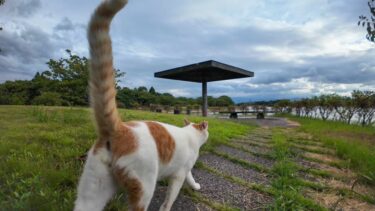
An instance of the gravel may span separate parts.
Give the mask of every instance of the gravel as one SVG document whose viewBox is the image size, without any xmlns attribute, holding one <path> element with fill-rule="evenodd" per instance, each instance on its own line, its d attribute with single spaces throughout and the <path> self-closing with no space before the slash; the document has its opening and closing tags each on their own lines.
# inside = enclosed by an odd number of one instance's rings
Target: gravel
<svg viewBox="0 0 375 211">
<path fill-rule="evenodd" d="M 268 159 L 252 155 L 243 151 L 230 147 L 222 145 L 216 148 L 219 152 L 222 152 L 230 155 L 236 158 L 248 161 L 248 162 L 253 163 L 259 164 L 264 166 L 268 168 L 271 168 L 273 164 L 273 161 Z"/>
<path fill-rule="evenodd" d="M 206 154 L 202 156 L 201 156 L 199 160 L 205 164 L 219 171 L 232 176 L 238 177 L 252 183 L 265 184 L 270 184 L 270 182 L 267 177 L 266 174 L 260 173 L 254 170 L 250 169 L 246 169 L 243 167 L 237 164 L 231 162 L 225 159 L 215 155 L 210 154 Z"/>
<path fill-rule="evenodd" d="M 269 142 L 265 142 L 257 140 L 236 140 L 232 142 L 237 143 L 242 143 L 247 144 L 253 146 L 257 146 L 267 148 L 272 148 L 272 146 Z"/>
<path fill-rule="evenodd" d="M 199 203 L 195 203 L 192 199 L 187 196 L 186 196 L 180 192 L 178 196 L 173 205 L 171 210 L 176 211 L 174 210 L 181 211 L 199 211 L 197 210 L 204 211 L 211 211 L 212 209 L 204 204 Z M 167 187 L 166 186 L 162 186 L 158 185 L 154 193 L 154 195 L 148 210 L 151 211 L 158 211 L 160 207 L 164 201 L 167 189 Z"/>
<path fill-rule="evenodd" d="M 210 173 L 204 170 L 194 169 L 193 171 L 193 175 L 197 182 L 201 184 L 201 190 L 198 190 L 203 196 L 220 203 L 227 204 L 241 209 L 242 210 L 263 210 L 267 208 L 269 204 L 271 204 L 273 200 L 270 196 L 263 194 L 251 189 L 232 183 L 229 181 L 217 176 Z"/>
<path fill-rule="evenodd" d="M 243 141 L 256 142 L 256 143 L 267 144 L 272 144 L 271 138 L 255 137 L 246 137 L 248 138 L 243 140 Z"/>
<path fill-rule="evenodd" d="M 201 169 L 193 169 L 193 175 L 195 179 L 201 186 L 201 190 L 197 191 L 204 197 L 214 202 L 224 204 L 244 210 L 264 210 L 273 202 L 273 198 L 268 195 L 231 182 L 230 181 Z M 248 182 L 267 185 L 270 185 L 270 181 L 266 174 L 251 169 L 247 169 L 238 164 L 233 163 L 226 159 L 212 154 L 205 154 L 200 157 L 199 160 L 210 167 L 226 174 L 240 178 Z M 236 158 L 245 160 L 251 163 L 255 163 L 271 169 L 274 161 L 264 158 L 255 156 L 243 151 L 223 145 L 216 148 L 219 152 L 226 153 Z M 180 193 L 173 205 L 172 210 L 185 211 L 211 211 L 213 209 L 202 203 L 195 202 L 189 197 L 180 192 Z M 254 146 L 244 143 L 249 140 L 264 143 L 271 139 L 271 135 L 258 134 L 246 138 L 240 143 L 232 142 L 238 145 L 242 146 L 251 151 L 258 153 L 269 153 L 270 149 Z M 154 196 L 148 210 L 155 211 L 159 209 L 165 198 L 167 186 L 158 185 L 154 193 Z"/>
<path fill-rule="evenodd" d="M 248 143 L 238 142 L 233 141 L 233 142 L 230 143 L 234 143 L 234 144 L 245 148 L 245 149 L 255 153 L 267 154 L 271 152 L 272 150 L 268 148 L 260 147 L 255 146 L 247 144 Z"/>
<path fill-rule="evenodd" d="M 258 125 L 262 127 L 293 127 L 293 125 L 284 118 L 270 117 L 263 119 L 248 118 L 250 119 L 240 119 L 237 121 L 243 121 Z"/>
</svg>

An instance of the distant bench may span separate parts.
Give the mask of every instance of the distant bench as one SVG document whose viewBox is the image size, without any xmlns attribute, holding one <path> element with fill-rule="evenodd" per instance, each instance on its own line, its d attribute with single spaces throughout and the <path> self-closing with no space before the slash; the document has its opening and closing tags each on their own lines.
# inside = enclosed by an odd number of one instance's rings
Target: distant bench
<svg viewBox="0 0 375 211">
<path fill-rule="evenodd" d="M 221 114 L 229 114 L 229 118 L 233 119 L 237 119 L 238 118 L 238 114 L 256 114 L 257 119 L 263 119 L 265 118 L 265 114 L 268 113 L 275 113 L 275 111 L 242 111 L 236 112 L 238 111 L 235 111 L 231 112 L 218 112 Z"/>
</svg>

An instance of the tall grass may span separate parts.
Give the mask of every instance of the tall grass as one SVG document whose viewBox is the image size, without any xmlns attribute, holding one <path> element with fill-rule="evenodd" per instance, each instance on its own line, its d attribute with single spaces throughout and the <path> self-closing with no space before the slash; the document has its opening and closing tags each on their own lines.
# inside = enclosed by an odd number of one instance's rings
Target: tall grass
<svg viewBox="0 0 375 211">
<path fill-rule="evenodd" d="M 43 107 L 13 106 L 0 106 L 0 204 L 1 210 L 72 210 L 75 198 L 77 182 L 82 170 L 83 163 L 80 158 L 91 146 L 94 142 L 96 135 L 89 109 L 83 108 Z M 226 142 L 230 139 L 247 133 L 253 127 L 215 119 L 208 118 L 210 137 L 205 147 L 209 149 L 218 144 Z M 155 120 L 182 126 L 184 116 L 151 113 L 138 111 L 120 110 L 121 115 L 123 120 Z M 124 208 L 124 195 L 118 194 L 107 207 L 112 210 L 119 210 Z M 204 119 L 199 117 L 190 117 L 191 121 L 199 122 Z"/>
<path fill-rule="evenodd" d="M 295 116 L 287 116 L 292 120 L 299 122 L 301 125 L 300 130 L 312 134 L 315 138 L 320 140 L 328 147 L 335 149 L 337 154 L 340 158 L 344 159 L 349 163 L 349 167 L 355 170 L 363 178 L 361 179 L 375 186 L 375 127 L 362 127 L 358 125 L 349 125 L 344 123 L 332 121 L 324 121 L 316 119 L 293 117 Z"/>
<path fill-rule="evenodd" d="M 306 184 L 302 183 L 298 176 L 298 168 L 295 162 L 293 161 L 296 155 L 291 149 L 290 151 L 290 146 L 285 135 L 281 131 L 274 129 L 272 138 L 274 149 L 272 154 L 275 159 L 276 163 L 272 166 L 271 172 L 273 176 L 272 187 L 275 191 L 275 199 L 274 204 L 269 208 L 272 210 L 325 210 L 325 208 L 321 207 L 311 200 L 306 198 L 301 194 L 301 190 L 305 188 Z"/>
</svg>

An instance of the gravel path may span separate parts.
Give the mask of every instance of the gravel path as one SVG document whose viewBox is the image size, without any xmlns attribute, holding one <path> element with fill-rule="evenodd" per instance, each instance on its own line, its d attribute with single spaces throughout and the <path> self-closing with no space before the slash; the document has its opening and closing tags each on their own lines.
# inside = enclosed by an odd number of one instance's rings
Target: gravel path
<svg viewBox="0 0 375 211">
<path fill-rule="evenodd" d="M 255 124 L 262 127 L 291 127 L 291 128 L 300 126 L 297 124 L 299 123 L 292 122 L 285 118 L 273 117 L 267 117 L 264 119 L 258 119 L 254 118 L 240 119 L 237 121 L 246 121 L 246 122 Z"/>
<path fill-rule="evenodd" d="M 206 171 L 198 169 L 193 169 L 193 175 L 198 183 L 200 183 L 202 188 L 199 192 L 204 196 L 214 201 L 219 202 L 223 204 L 227 204 L 241 209 L 242 210 L 264 210 L 272 201 L 271 197 L 260 193 L 251 189 L 232 183 L 220 177 L 214 175 Z"/>
<path fill-rule="evenodd" d="M 232 142 L 236 143 L 240 143 L 247 144 L 253 146 L 261 147 L 270 149 L 271 147 L 272 149 L 272 145 L 269 143 L 261 141 L 255 140 L 236 140 Z"/>
<path fill-rule="evenodd" d="M 197 192 L 210 201 L 216 203 L 233 208 L 237 208 L 241 210 L 265 210 L 273 202 L 273 198 L 269 195 L 232 182 L 222 177 L 212 174 L 205 170 L 194 168 L 193 174 L 196 181 L 201 184 L 202 189 Z M 248 182 L 257 184 L 270 185 L 270 180 L 265 173 L 261 173 L 255 170 L 245 168 L 222 157 L 208 153 L 200 156 L 199 160 L 207 166 L 225 174 L 237 177 Z M 251 154 L 237 149 L 222 145 L 215 149 L 219 152 L 225 153 L 235 158 L 242 159 L 251 163 L 255 163 L 271 169 L 273 161 L 260 157 L 255 156 Z M 182 192 L 181 191 L 171 210 L 202 211 L 209 211 L 214 209 L 203 203 L 198 203 Z M 269 134 L 255 131 L 257 135 L 242 138 L 241 140 L 245 146 L 251 148 L 250 150 L 261 153 L 265 153 L 269 151 L 267 148 L 251 146 L 251 145 L 244 143 L 249 140 L 257 140 L 267 142 L 272 136 Z M 154 196 L 148 210 L 155 211 L 159 209 L 164 200 L 167 188 L 166 186 L 158 185 L 155 191 Z"/>
<path fill-rule="evenodd" d="M 172 207 L 172 210 L 183 211 L 198 211 L 196 210 L 205 211 L 209 211 L 214 210 L 204 204 L 198 203 L 196 203 L 191 199 L 180 192 L 179 195 L 174 203 Z M 167 187 L 165 186 L 161 186 L 159 185 L 156 189 L 152 200 L 150 206 L 148 210 L 151 211 L 158 211 L 164 200 L 166 195 Z"/>
<path fill-rule="evenodd" d="M 271 143 L 270 139 L 272 138 L 258 137 L 260 136 L 255 136 L 253 137 L 246 137 L 248 138 L 244 140 L 246 141 L 253 142 L 264 144 L 271 144 Z M 243 140 L 242 138 L 241 140 Z"/>
<path fill-rule="evenodd" d="M 240 146 L 251 152 L 265 154 L 269 154 L 272 150 L 268 148 L 254 146 L 243 142 L 239 142 L 233 141 L 232 143 L 238 146 Z"/>
<path fill-rule="evenodd" d="M 267 210 L 274 201 L 274 198 L 263 192 L 255 190 L 231 181 L 231 180 L 222 176 L 211 173 L 203 168 L 193 168 L 193 175 L 196 181 L 201 184 L 201 189 L 196 192 L 200 197 L 193 199 L 181 191 L 171 210 L 186 211 L 210 211 L 215 209 L 211 207 L 212 203 L 221 205 L 224 210 L 238 209 L 241 210 Z M 277 118 L 272 120 L 268 119 L 264 120 L 253 120 L 264 127 L 255 129 L 247 136 L 231 142 L 234 145 L 244 147 L 245 151 L 228 146 L 222 145 L 215 148 L 217 152 L 226 154 L 234 158 L 239 159 L 271 169 L 275 161 L 253 154 L 267 154 L 272 152 L 272 130 L 267 128 L 280 126 L 289 127 L 291 123 L 281 118 Z M 270 187 L 271 183 L 271 177 L 265 173 L 244 167 L 221 156 L 206 152 L 200 156 L 199 161 L 208 167 L 214 169 L 218 172 L 238 178 L 249 183 L 260 184 Z M 293 161 L 299 165 L 306 168 L 325 170 L 330 173 L 340 175 L 345 175 L 350 179 L 350 174 L 346 175 L 343 170 L 324 164 L 305 160 L 303 157 L 298 157 Z M 299 171 L 297 176 L 301 179 L 319 184 L 333 187 L 337 186 L 339 181 L 323 178 L 317 176 L 303 171 Z M 319 192 L 306 188 L 310 194 L 304 194 L 312 199 L 317 203 L 329 208 L 336 199 L 331 202 L 326 202 L 323 200 L 337 195 L 337 192 Z M 158 210 L 164 199 L 167 187 L 159 185 L 156 190 L 151 204 L 149 210 L 154 211 Z M 312 153 L 308 153 L 302 148 L 293 147 L 290 149 L 300 154 L 320 156 L 325 159 L 332 157 L 332 161 L 336 156 L 323 155 Z M 375 207 L 357 199 L 346 198 L 351 204 L 361 203 L 364 207 L 359 210 L 364 210 Z M 287 129 L 288 131 L 292 130 L 293 136 L 297 140 L 305 140 L 306 135 L 303 136 L 291 129 Z M 356 206 L 345 205 L 344 208 L 352 208 Z M 360 193 L 368 193 L 367 189 L 361 190 Z M 267 146 L 253 146 L 256 144 Z M 314 147 L 314 149 L 321 149 L 321 147 Z M 245 152 L 246 150 L 254 153 Z M 298 145 L 304 146 L 302 143 Z M 331 194 L 329 196 L 323 194 Z"/>
<path fill-rule="evenodd" d="M 222 145 L 218 147 L 217 146 L 216 150 L 230 155 L 236 158 L 242 159 L 247 161 L 251 163 L 254 163 L 262 165 L 268 168 L 271 168 L 274 162 L 271 160 L 264 158 L 252 155 L 243 151 L 233 148 L 226 146 Z"/>
<path fill-rule="evenodd" d="M 251 169 L 246 169 L 243 167 L 237 164 L 235 164 L 221 157 L 215 155 L 209 154 L 205 154 L 199 158 L 200 161 L 209 166 L 219 171 L 229 175 L 238 177 L 252 183 L 263 184 L 269 184 L 270 182 L 266 174 L 263 174 Z"/>
</svg>

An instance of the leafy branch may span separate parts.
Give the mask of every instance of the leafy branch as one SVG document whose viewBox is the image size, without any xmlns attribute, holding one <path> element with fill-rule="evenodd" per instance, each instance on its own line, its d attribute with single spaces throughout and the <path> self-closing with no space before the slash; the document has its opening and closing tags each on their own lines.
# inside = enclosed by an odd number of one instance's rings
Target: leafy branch
<svg viewBox="0 0 375 211">
<path fill-rule="evenodd" d="M 366 27 L 367 32 L 366 39 L 367 39 L 372 42 L 375 42 L 375 6 L 374 4 L 375 0 L 369 0 L 368 2 L 368 6 L 370 10 L 371 16 L 365 16 L 363 15 L 359 16 L 358 26 Z"/>
</svg>

